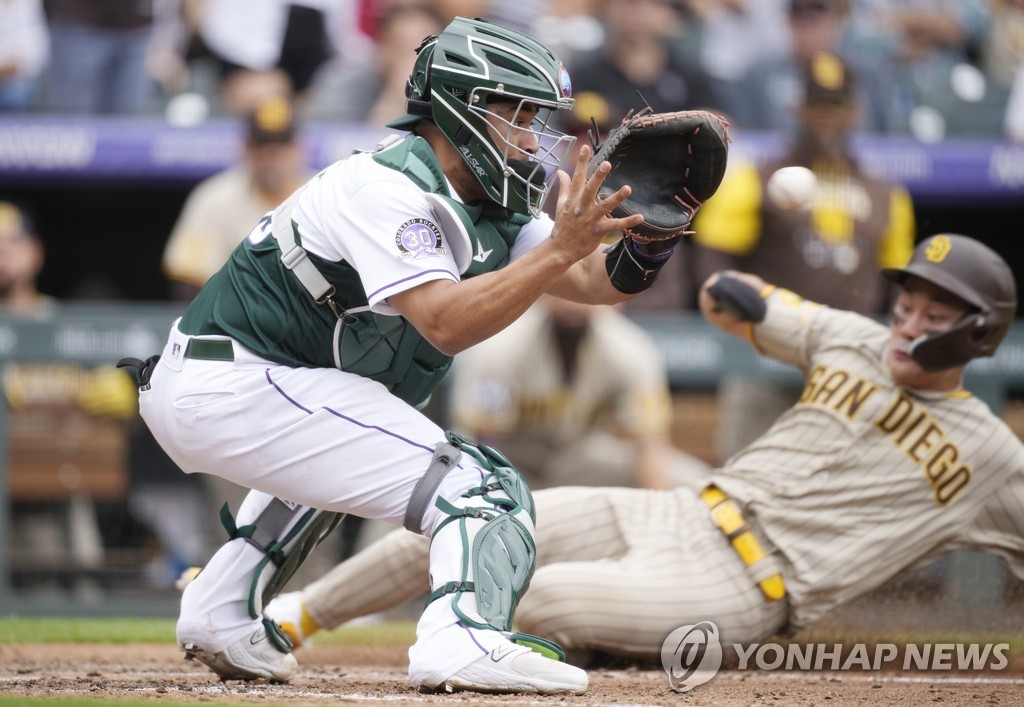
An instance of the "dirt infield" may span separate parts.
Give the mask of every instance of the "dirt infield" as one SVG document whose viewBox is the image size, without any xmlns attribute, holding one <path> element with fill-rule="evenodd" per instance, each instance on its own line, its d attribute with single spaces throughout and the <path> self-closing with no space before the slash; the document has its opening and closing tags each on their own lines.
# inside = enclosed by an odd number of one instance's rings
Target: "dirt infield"
<svg viewBox="0 0 1024 707">
<path fill-rule="evenodd" d="M 166 703 L 269 704 L 301 705 L 334 702 L 386 702 L 393 705 L 433 703 L 515 704 L 634 705 L 734 705 L 943 704 L 1024 705 L 1024 678 L 1018 664 L 998 673 L 927 674 L 829 673 L 726 671 L 692 692 L 681 694 L 670 691 L 665 673 L 653 670 L 591 670 L 591 688 L 585 695 L 568 697 L 490 696 L 473 694 L 437 695 L 418 693 L 409 687 L 405 676 L 406 650 L 392 647 L 355 647 L 327 645 L 297 652 L 303 670 L 288 685 L 218 681 L 202 664 L 185 661 L 173 645 L 106 645 L 52 644 L 0 646 L 0 695 L 51 698 L 92 698 L 150 700 Z"/>
</svg>

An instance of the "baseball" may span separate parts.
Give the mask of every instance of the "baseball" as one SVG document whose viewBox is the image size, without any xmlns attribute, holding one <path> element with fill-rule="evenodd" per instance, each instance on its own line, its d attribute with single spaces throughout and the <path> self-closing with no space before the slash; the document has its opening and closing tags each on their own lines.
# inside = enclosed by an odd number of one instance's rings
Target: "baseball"
<svg viewBox="0 0 1024 707">
<path fill-rule="evenodd" d="M 810 169 L 800 166 L 787 166 L 775 171 L 770 177 L 766 185 L 766 192 L 772 203 L 779 208 L 789 210 L 800 210 L 809 208 L 813 202 L 817 189 L 817 180 L 814 174 Z"/>
</svg>

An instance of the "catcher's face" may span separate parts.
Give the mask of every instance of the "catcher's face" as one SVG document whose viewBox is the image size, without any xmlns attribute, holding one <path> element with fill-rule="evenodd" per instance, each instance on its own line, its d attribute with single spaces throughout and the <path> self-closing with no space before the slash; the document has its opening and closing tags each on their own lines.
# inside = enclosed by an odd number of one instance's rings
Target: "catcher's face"
<svg viewBox="0 0 1024 707">
<path fill-rule="evenodd" d="M 484 117 L 490 142 L 497 151 L 498 167 L 501 173 L 500 178 L 504 183 L 498 182 L 496 186 L 507 190 L 528 205 L 528 210 L 536 216 L 555 177 L 555 171 L 562 164 L 575 139 L 550 127 L 552 109 L 523 98 L 511 98 L 506 94 L 493 95 L 481 106 L 472 109 Z"/>
<path fill-rule="evenodd" d="M 507 159 L 527 160 L 538 152 L 540 144 L 539 137 L 533 126 L 540 113 L 540 108 L 534 104 L 523 102 L 494 101 L 492 100 L 485 111 L 490 129 L 491 138 L 499 147 L 504 146 L 504 151 Z"/>
<path fill-rule="evenodd" d="M 910 354 L 910 347 L 912 342 L 922 336 L 949 331 L 969 310 L 968 304 L 954 295 L 921 278 L 910 276 L 896 300 L 891 316 L 888 364 L 894 380 L 898 385 L 923 390 L 953 390 L 960 386 L 963 366 L 935 371 L 926 371 Z"/>
</svg>

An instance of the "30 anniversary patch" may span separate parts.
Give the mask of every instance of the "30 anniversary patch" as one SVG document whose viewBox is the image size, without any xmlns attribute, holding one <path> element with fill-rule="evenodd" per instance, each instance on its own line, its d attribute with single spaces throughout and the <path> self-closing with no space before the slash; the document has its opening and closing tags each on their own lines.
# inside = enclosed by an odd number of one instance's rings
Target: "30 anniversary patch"
<svg viewBox="0 0 1024 707">
<path fill-rule="evenodd" d="M 396 244 L 400 252 L 400 256 L 404 259 L 440 256 L 448 252 L 443 245 L 439 228 L 429 220 L 421 218 L 416 218 L 405 222 L 398 230 L 395 237 Z"/>
</svg>

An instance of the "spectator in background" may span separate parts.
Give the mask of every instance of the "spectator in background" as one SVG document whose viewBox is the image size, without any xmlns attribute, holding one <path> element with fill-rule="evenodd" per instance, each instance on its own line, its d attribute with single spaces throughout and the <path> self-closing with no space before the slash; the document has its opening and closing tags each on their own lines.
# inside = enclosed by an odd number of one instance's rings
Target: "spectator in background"
<svg viewBox="0 0 1024 707">
<path fill-rule="evenodd" d="M 1008 90 L 1012 85 L 1024 59 L 1024 0 L 991 0 L 990 5 L 991 18 L 980 48 L 981 62 L 984 70 L 989 78 Z"/>
<path fill-rule="evenodd" d="M 21 317 L 44 318 L 53 308 L 56 302 L 53 298 L 38 292 L 37 280 L 44 263 L 44 248 L 31 218 L 25 209 L 11 201 L 0 199 L 0 303 L 4 312 Z"/>
<path fill-rule="evenodd" d="M 300 104 L 305 99 L 316 71 L 336 53 L 333 26 L 343 4 L 342 0 L 188 0 L 187 17 L 193 35 L 192 42 L 196 56 L 212 60 L 217 78 L 217 94 L 213 97 L 217 112 L 235 115 L 245 115 L 261 102 L 273 96 L 288 96 Z"/>
<path fill-rule="evenodd" d="M 682 13 L 670 0 L 598 0 L 597 7 L 606 35 L 603 47 L 577 54 L 568 68 L 572 77 L 574 95 L 579 102 L 592 106 L 593 112 L 608 116 L 608 123 L 615 124 L 630 110 L 643 108 L 645 100 L 657 112 L 717 107 L 719 103 L 700 64 L 684 51 L 684 35 L 687 28 Z"/>
<path fill-rule="evenodd" d="M 576 150 L 587 140 L 592 123 L 597 125 L 599 137 L 618 124 L 628 111 L 643 108 L 645 101 L 659 112 L 705 108 L 718 109 L 719 99 L 689 42 L 694 26 L 688 24 L 681 8 L 669 0 L 594 0 L 594 8 L 603 28 L 606 40 L 596 48 L 577 52 L 567 65 L 572 79 L 575 102 L 572 110 L 560 115 L 563 129 L 578 136 Z M 654 288 L 642 298 L 636 298 L 625 303 L 626 310 L 671 310 L 694 306 L 695 283 L 690 276 L 689 240 L 685 239 L 678 246 L 679 256 L 668 260 Z M 553 198 L 547 206 L 553 207 Z"/>
<path fill-rule="evenodd" d="M 449 409 L 454 427 L 477 441 L 498 447 L 524 475 L 531 489 L 555 486 L 623 486 L 647 488 L 671 488 L 685 483 L 701 487 L 709 465 L 674 448 L 670 440 L 671 407 L 667 373 L 659 351 L 646 333 L 613 307 L 596 307 L 544 296 L 508 329 L 465 352 L 453 372 Z"/>
<path fill-rule="evenodd" d="M 567 66 L 573 66 L 575 55 L 601 47 L 604 41 L 604 31 L 597 15 L 597 8 L 602 0 L 550 0 L 546 5 L 546 10 L 533 21 L 533 31 L 537 37 L 546 43 L 558 55 L 562 57 Z"/>
<path fill-rule="evenodd" d="M 906 131 L 910 111 L 901 99 L 894 77 L 895 66 L 879 56 L 858 51 L 845 42 L 849 16 L 849 0 L 788 0 L 787 15 L 791 47 L 788 53 L 753 64 L 740 83 L 741 91 L 732 93 L 734 99 L 726 110 L 738 127 L 750 130 L 786 131 L 792 129 L 794 108 L 801 102 L 802 74 L 811 57 L 820 51 L 840 55 L 858 74 L 858 105 L 860 113 L 857 129 L 872 133 L 898 133 Z"/>
<path fill-rule="evenodd" d="M 717 193 L 700 209 L 695 224 L 700 274 L 728 268 L 748 271 L 820 303 L 865 314 L 881 314 L 888 305 L 889 288 L 878 274 L 879 267 L 903 267 L 912 253 L 916 236 L 912 203 L 906 189 L 868 176 L 851 152 L 848 142 L 859 116 L 855 76 L 849 66 L 832 54 L 820 53 L 813 57 L 804 74 L 803 100 L 796 113 L 797 134 L 784 155 L 761 166 L 734 161 Z M 719 388 L 720 423 L 718 441 L 723 460 L 758 437 L 799 395 L 799 386 L 739 376 L 722 378 Z M 809 210 L 785 209 L 765 197 L 764 184 L 773 171 L 792 164 L 810 168 L 818 178 L 817 192 Z"/>
<path fill-rule="evenodd" d="M 0 5 L 0 112 L 11 111 L 25 111 L 35 106 L 39 79 L 49 59 L 49 35 L 41 0 L 4 0 Z"/>
<path fill-rule="evenodd" d="M 1003 120 L 1003 127 L 1006 138 L 1015 143 L 1024 144 L 1024 61 L 1022 61 L 1010 91 L 1006 111 Z"/>
<path fill-rule="evenodd" d="M 323 65 L 317 73 L 304 116 L 310 119 L 346 123 L 382 124 L 402 115 L 406 106 L 406 85 L 417 55 L 416 51 L 425 37 L 439 34 L 444 25 L 428 4 L 410 4 L 398 6 L 378 23 L 374 51 L 361 57 L 338 57 Z"/>
<path fill-rule="evenodd" d="M 976 133 L 984 123 L 986 133 L 996 132 L 998 123 L 993 110 L 986 106 L 974 111 L 974 106 L 987 100 L 985 79 L 974 63 L 990 22 L 989 0 L 861 0 L 851 5 L 851 43 L 863 53 L 889 57 L 894 65 L 900 93 L 911 114 L 910 129 L 919 140 L 938 141 L 948 132 L 954 134 L 968 130 Z M 1002 107 L 1004 98 L 996 101 Z"/>
<path fill-rule="evenodd" d="M 992 18 L 981 49 L 982 66 L 989 80 L 1000 90 L 1005 91 L 1007 98 L 1006 110 L 1002 118 L 1002 130 L 1006 138 L 1015 142 L 1024 142 L 1024 0 L 992 0 L 991 5 Z"/>
<path fill-rule="evenodd" d="M 256 222 L 311 176 L 297 134 L 297 123 L 292 104 L 284 98 L 272 98 L 259 106 L 246 118 L 246 132 L 242 159 L 234 166 L 205 180 L 196 186 L 188 197 L 164 251 L 163 268 L 172 285 L 174 298 L 183 301 L 191 300 L 208 278 L 222 266 L 231 252 Z"/>
<path fill-rule="evenodd" d="M 727 108 L 745 99 L 743 79 L 752 67 L 763 61 L 773 61 L 789 53 L 791 44 L 787 23 L 787 0 L 685 0 L 685 4 L 699 28 L 699 53 L 701 64 L 713 83 L 716 93 Z"/>
<path fill-rule="evenodd" d="M 51 58 L 46 103 L 47 110 L 62 113 L 106 114 L 140 114 L 155 111 L 158 95 L 157 83 L 147 71 L 147 55 L 154 28 L 155 12 L 153 0 L 44 0 L 51 40 Z"/>
<path fill-rule="evenodd" d="M 978 47 L 990 21 L 989 0 L 861 0 L 852 5 L 854 32 L 857 40 L 876 49 L 886 49 L 903 63 L 919 88 L 927 88 L 933 80 L 946 74 L 946 69 L 953 64 L 965 61 Z"/>
</svg>

